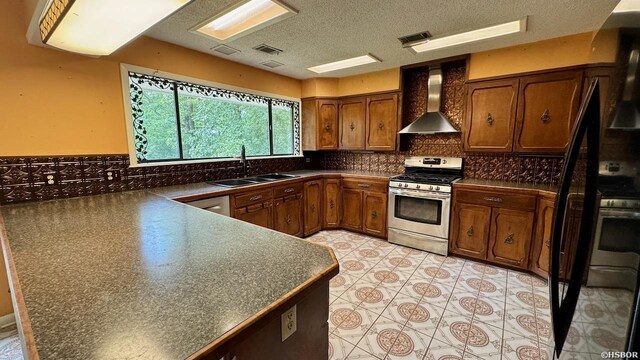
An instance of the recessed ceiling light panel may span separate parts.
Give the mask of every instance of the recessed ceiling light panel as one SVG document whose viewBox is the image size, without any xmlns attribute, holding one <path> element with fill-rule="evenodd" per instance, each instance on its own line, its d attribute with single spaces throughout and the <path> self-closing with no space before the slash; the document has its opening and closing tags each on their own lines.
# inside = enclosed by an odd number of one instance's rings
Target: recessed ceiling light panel
<svg viewBox="0 0 640 360">
<path fill-rule="evenodd" d="M 95 56 L 108 55 L 138 36 L 146 30 L 193 0 L 108 0 L 52 0 L 44 11 L 39 26 L 42 42 L 53 47 L 73 52 Z"/>
<path fill-rule="evenodd" d="M 211 37 L 219 41 L 229 41 L 277 22 L 285 19 L 297 13 L 297 11 L 277 0 L 242 0 L 212 17 L 192 28 L 191 31 L 200 34 Z"/>
<path fill-rule="evenodd" d="M 621 0 L 615 8 L 614 7 L 613 13 L 621 13 L 636 12 L 640 12 L 640 0 Z"/>
<path fill-rule="evenodd" d="M 308 68 L 308 70 L 318 73 L 323 73 L 363 65 L 382 61 L 370 54 L 366 55 L 333 62 Z"/>
<path fill-rule="evenodd" d="M 419 53 L 469 43 L 478 41 L 522 32 L 526 32 L 527 26 L 527 19 L 525 16 L 523 19 L 479 29 L 438 38 L 432 38 L 425 42 L 410 47 L 414 52 Z"/>
</svg>

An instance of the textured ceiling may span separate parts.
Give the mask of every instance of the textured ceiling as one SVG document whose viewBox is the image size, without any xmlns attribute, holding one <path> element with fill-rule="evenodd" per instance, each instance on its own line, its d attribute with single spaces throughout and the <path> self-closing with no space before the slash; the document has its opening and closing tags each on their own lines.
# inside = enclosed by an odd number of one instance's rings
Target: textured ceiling
<svg viewBox="0 0 640 360">
<path fill-rule="evenodd" d="M 224 58 L 301 79 L 319 76 L 306 68 L 313 66 L 370 53 L 380 58 L 383 62 L 322 74 L 328 77 L 339 77 L 386 69 L 429 60 L 520 44 L 589 31 L 599 28 L 619 0 L 287 0 L 287 4 L 300 11 L 297 15 L 232 41 L 224 43 L 242 51 L 229 56 L 219 55 Z M 212 54 L 211 48 L 219 44 L 216 40 L 191 33 L 187 30 L 238 0 L 196 0 L 191 4 L 149 30 L 145 35 L 189 48 Z M 528 32 L 415 55 L 402 47 L 396 38 L 427 30 L 436 36 L 464 31 L 518 19 L 528 15 Z M 281 54 L 272 56 L 251 49 L 262 42 L 285 51 Z M 286 65 L 273 69 L 269 69 L 259 64 L 268 60 L 274 60 Z"/>
</svg>

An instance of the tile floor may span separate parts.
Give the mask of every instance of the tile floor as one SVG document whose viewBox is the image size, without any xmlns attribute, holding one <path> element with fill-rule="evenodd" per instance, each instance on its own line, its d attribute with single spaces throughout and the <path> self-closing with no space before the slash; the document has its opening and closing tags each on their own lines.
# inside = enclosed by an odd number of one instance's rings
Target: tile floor
<svg viewBox="0 0 640 360">
<path fill-rule="evenodd" d="M 0 328 L 0 360 L 22 360 L 22 354 L 21 347 L 19 339 L 17 335 L 17 330 L 15 325 L 4 328 Z"/>
<path fill-rule="evenodd" d="M 547 340 L 551 333 L 550 324 L 548 289 L 546 282 L 530 275 L 455 257 L 445 257 L 396 245 L 376 239 L 340 230 L 319 232 L 306 240 L 332 247 L 340 262 L 341 272 L 330 283 L 330 360 L 349 359 L 448 359 L 549 359 Z"/>
</svg>

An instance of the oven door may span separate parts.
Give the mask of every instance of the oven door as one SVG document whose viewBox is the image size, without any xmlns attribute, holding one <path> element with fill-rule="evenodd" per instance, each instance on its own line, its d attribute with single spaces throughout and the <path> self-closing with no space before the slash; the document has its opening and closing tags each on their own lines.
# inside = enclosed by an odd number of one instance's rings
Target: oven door
<svg viewBox="0 0 640 360">
<path fill-rule="evenodd" d="M 450 203 L 451 195 L 447 194 L 423 191 L 392 188 L 389 191 L 389 215 L 388 227 L 447 239 L 449 234 Z"/>
<path fill-rule="evenodd" d="M 601 208 L 599 212 L 596 228 L 596 232 L 593 251 L 591 261 L 591 266 L 603 266 L 626 267 L 638 270 L 638 266 L 640 262 L 640 240 L 637 236 L 640 232 L 640 210 L 618 209 L 611 209 Z"/>
</svg>

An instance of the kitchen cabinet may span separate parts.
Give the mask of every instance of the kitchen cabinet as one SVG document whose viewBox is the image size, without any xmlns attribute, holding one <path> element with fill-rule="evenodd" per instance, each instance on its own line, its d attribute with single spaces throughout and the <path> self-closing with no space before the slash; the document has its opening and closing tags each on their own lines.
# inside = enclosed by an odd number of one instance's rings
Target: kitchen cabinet
<svg viewBox="0 0 640 360">
<path fill-rule="evenodd" d="M 512 150 L 513 144 L 513 134 L 515 127 L 519 79 L 506 79 L 470 84 L 467 89 L 467 101 L 465 115 L 465 123 L 463 147 L 465 151 L 498 152 L 508 152 Z"/>
<path fill-rule="evenodd" d="M 340 141 L 339 148 L 346 150 L 365 150 L 365 142 L 366 124 L 365 119 L 366 115 L 365 110 L 366 102 L 366 98 L 349 98 L 340 101 L 339 115 L 340 133 Z"/>
<path fill-rule="evenodd" d="M 302 101 L 302 130 L 303 150 L 338 150 L 338 101 L 334 99 L 306 99 Z"/>
<path fill-rule="evenodd" d="M 568 143 L 580 103 L 583 71 L 562 71 L 521 77 L 520 82 L 518 100 L 518 109 L 514 145 L 514 151 L 521 152 L 563 153 Z"/>
<path fill-rule="evenodd" d="M 331 229 L 340 227 L 341 213 L 341 178 L 326 178 L 324 181 L 324 190 L 323 197 L 324 195 L 323 205 L 324 211 L 323 228 Z"/>
<path fill-rule="evenodd" d="M 370 96 L 366 98 L 366 150 L 389 151 L 396 149 L 399 116 L 398 111 L 398 94 L 395 93 Z"/>
<path fill-rule="evenodd" d="M 534 217 L 534 212 L 508 209 L 504 208 L 492 208 L 491 232 L 489 243 L 489 249 L 487 259 L 493 262 L 524 268 L 528 267 L 529 250 L 532 233 Z"/>
<path fill-rule="evenodd" d="M 322 179 L 304 182 L 304 236 L 308 236 L 321 230 L 323 222 L 322 217 L 323 181 Z"/>
<path fill-rule="evenodd" d="M 363 195 L 363 216 L 364 220 L 363 227 L 363 232 L 381 237 L 386 236 L 387 228 L 386 229 L 387 200 L 388 196 L 386 193 L 372 192 L 366 191 Z"/>
<path fill-rule="evenodd" d="M 454 187 L 450 249 L 451 253 L 511 266 L 523 269 L 528 269 L 530 249 L 535 209 L 537 201 L 537 196 L 507 191 L 503 189 L 491 190 L 473 190 Z"/>
<path fill-rule="evenodd" d="M 487 246 L 489 238 L 489 227 L 491 215 L 491 208 L 487 206 L 483 206 L 463 203 L 456 203 L 453 208 L 450 250 L 453 253 L 467 256 L 479 259 L 485 259 L 487 254 Z"/>
<path fill-rule="evenodd" d="M 267 228 L 273 229 L 273 192 L 271 188 L 266 190 L 254 191 L 242 193 L 234 196 L 232 205 L 234 218 Z"/>
<path fill-rule="evenodd" d="M 363 198 L 363 192 L 359 190 L 349 189 L 342 189 L 342 227 L 349 230 L 360 231 L 362 230 Z"/>
<path fill-rule="evenodd" d="M 273 209 L 274 215 L 274 230 L 295 236 L 301 237 L 304 235 L 303 222 L 303 183 L 298 183 L 274 189 L 274 205 Z"/>
<path fill-rule="evenodd" d="M 547 277 L 549 269 L 549 260 L 551 236 L 553 216 L 555 205 L 554 197 L 542 197 L 539 201 L 536 213 L 536 224 L 534 241 L 532 247 L 532 258 L 530 264 L 530 270 L 538 275 L 542 277 Z"/>
</svg>

